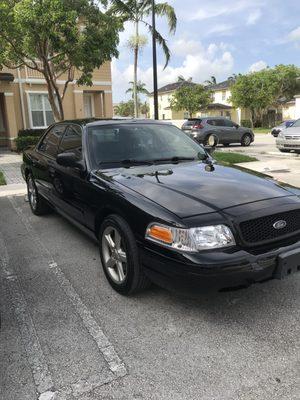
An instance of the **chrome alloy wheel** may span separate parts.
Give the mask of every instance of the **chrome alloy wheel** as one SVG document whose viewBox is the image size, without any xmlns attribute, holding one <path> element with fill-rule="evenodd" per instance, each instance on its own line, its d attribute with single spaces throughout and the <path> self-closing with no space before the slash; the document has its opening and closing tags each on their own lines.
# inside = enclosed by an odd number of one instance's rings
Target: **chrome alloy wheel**
<svg viewBox="0 0 300 400">
<path fill-rule="evenodd" d="M 250 135 L 246 135 L 244 139 L 244 144 L 245 146 L 249 146 L 251 143 L 251 139 Z"/>
<path fill-rule="evenodd" d="M 109 275 L 114 282 L 118 284 L 122 284 L 126 280 L 127 272 L 127 256 L 123 246 L 123 241 L 120 232 L 116 228 L 112 226 L 108 226 L 104 231 L 102 237 L 102 254 L 105 267 Z"/>
<path fill-rule="evenodd" d="M 32 177 L 30 176 L 28 179 L 28 185 L 27 183 L 28 189 L 28 199 L 34 211 L 37 207 L 37 191 Z"/>
</svg>

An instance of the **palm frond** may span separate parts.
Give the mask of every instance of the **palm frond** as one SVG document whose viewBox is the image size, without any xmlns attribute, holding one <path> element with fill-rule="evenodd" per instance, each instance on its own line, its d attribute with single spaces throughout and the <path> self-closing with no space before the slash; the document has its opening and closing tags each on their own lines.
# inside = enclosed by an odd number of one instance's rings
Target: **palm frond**
<svg viewBox="0 0 300 400">
<path fill-rule="evenodd" d="M 166 61 L 164 66 L 164 70 L 166 68 L 169 62 L 171 55 L 169 47 L 168 47 L 166 39 L 163 38 L 160 33 L 156 30 L 154 31 L 152 25 L 151 25 L 147 22 L 142 20 L 142 21 L 149 30 L 152 36 L 154 32 L 154 34 L 155 38 L 157 42 L 161 47 L 164 53 Z"/>
<path fill-rule="evenodd" d="M 170 33 L 175 33 L 177 25 L 177 17 L 174 8 L 166 2 L 162 3 L 156 3 L 155 6 L 155 14 L 158 16 L 162 17 L 166 17 L 167 19 L 168 24 Z M 143 7 L 141 10 L 143 14 L 143 15 L 148 16 L 152 14 L 152 1 L 150 0 L 145 0 L 144 3 Z"/>
</svg>

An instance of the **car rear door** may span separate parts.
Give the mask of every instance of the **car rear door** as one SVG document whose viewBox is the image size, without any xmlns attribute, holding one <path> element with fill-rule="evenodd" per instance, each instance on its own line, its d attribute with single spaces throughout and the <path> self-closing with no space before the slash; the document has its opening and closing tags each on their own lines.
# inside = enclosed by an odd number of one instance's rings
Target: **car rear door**
<svg viewBox="0 0 300 400">
<path fill-rule="evenodd" d="M 32 170 L 33 174 L 39 193 L 51 202 L 53 203 L 53 176 L 57 153 L 59 144 L 65 130 L 66 126 L 65 124 L 58 124 L 51 127 L 37 147 L 35 152 L 32 156 Z"/>
</svg>

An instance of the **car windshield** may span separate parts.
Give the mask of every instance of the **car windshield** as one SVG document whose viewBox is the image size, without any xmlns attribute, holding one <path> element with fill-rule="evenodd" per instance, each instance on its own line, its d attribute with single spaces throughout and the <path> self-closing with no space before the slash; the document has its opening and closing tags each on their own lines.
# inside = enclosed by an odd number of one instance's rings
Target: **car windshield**
<svg viewBox="0 0 300 400">
<path fill-rule="evenodd" d="M 300 127 L 300 119 L 299 119 L 295 121 L 292 126 L 293 128 L 296 127 Z"/>
<path fill-rule="evenodd" d="M 207 154 L 203 148 L 191 139 L 179 129 L 170 125 L 146 124 L 121 124 L 94 126 L 88 128 L 88 149 L 90 158 L 93 168 L 107 168 L 117 166 L 121 164 L 149 164 L 153 163 L 157 164 L 170 161 L 173 162 L 200 160 L 207 158 Z"/>
</svg>

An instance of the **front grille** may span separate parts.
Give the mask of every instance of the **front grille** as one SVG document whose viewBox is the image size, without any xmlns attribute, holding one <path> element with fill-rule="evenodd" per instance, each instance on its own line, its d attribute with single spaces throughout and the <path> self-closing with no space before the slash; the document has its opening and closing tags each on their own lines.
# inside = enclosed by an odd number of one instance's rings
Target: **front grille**
<svg viewBox="0 0 300 400">
<path fill-rule="evenodd" d="M 243 240 L 248 243 L 256 243 L 268 241 L 283 237 L 283 236 L 295 233 L 300 232 L 300 209 L 296 209 L 298 210 L 294 210 L 276 214 L 257 218 L 250 220 L 244 221 L 240 223 L 240 229 Z M 273 225 L 279 221 L 286 221 L 286 227 L 279 229 L 275 229 Z"/>
<path fill-rule="evenodd" d="M 300 140 L 300 136 L 289 136 L 285 135 L 285 139 L 288 140 Z"/>
</svg>

